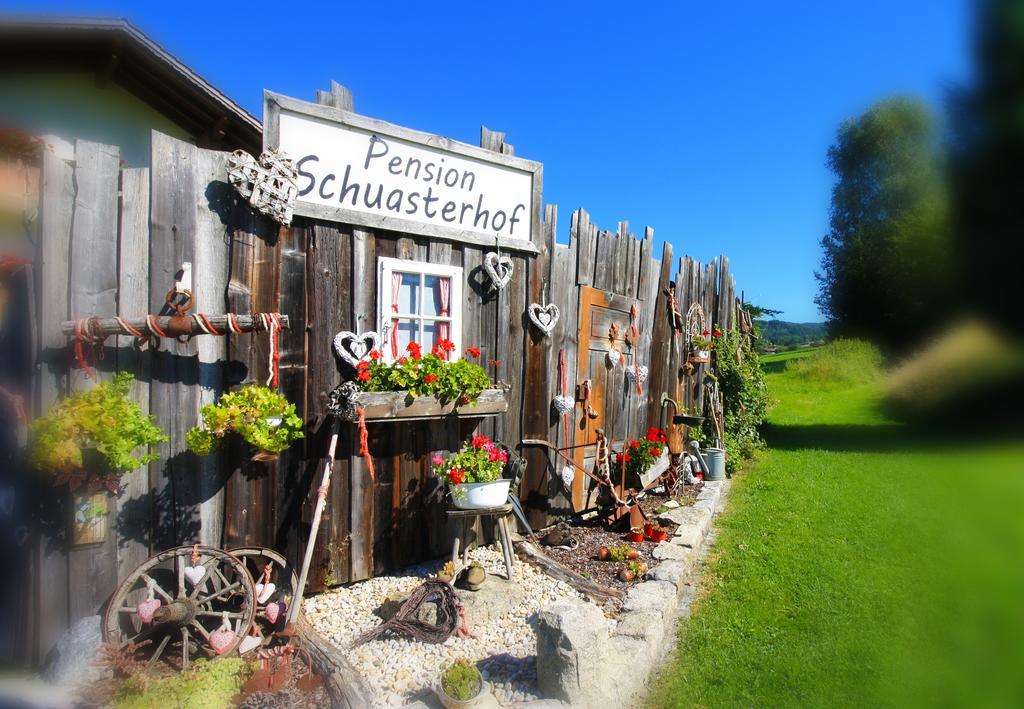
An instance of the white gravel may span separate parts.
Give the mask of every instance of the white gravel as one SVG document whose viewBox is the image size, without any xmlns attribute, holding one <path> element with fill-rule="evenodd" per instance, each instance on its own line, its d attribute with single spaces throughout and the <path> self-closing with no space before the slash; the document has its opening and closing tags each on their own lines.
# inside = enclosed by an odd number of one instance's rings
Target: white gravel
<svg viewBox="0 0 1024 709">
<path fill-rule="evenodd" d="M 409 591 L 442 567 L 442 559 L 411 567 L 391 575 L 378 577 L 324 593 L 305 601 L 304 610 L 318 631 L 333 642 L 362 675 L 379 705 L 397 706 L 410 701 L 432 686 L 442 665 L 457 658 L 466 658 L 477 663 L 500 704 L 510 704 L 537 699 L 535 622 L 537 609 L 548 603 L 569 597 L 582 598 L 571 587 L 540 572 L 524 562 L 515 560 L 513 580 L 525 589 L 524 600 L 503 615 L 485 624 L 470 628 L 478 637 L 461 639 L 454 636 L 442 644 L 436 645 L 395 637 L 370 642 L 352 650 L 348 646 L 354 637 L 382 622 L 374 612 L 391 593 Z M 470 552 L 470 557 L 483 564 L 488 573 L 504 577 L 505 572 L 500 551 L 497 547 L 480 547 Z"/>
</svg>

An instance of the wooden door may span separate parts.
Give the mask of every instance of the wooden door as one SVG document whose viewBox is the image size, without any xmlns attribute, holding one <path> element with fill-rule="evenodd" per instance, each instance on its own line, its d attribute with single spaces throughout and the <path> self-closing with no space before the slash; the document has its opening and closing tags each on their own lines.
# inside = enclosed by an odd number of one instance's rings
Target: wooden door
<svg viewBox="0 0 1024 709">
<path fill-rule="evenodd" d="M 584 382 L 590 381 L 590 403 L 597 415 L 596 419 L 588 417 L 585 405 L 579 410 L 575 441 L 576 445 L 596 443 L 598 429 L 602 429 L 617 452 L 634 424 L 633 418 L 637 416 L 636 389 L 625 376 L 626 368 L 633 366 L 634 351 L 624 340 L 630 321 L 630 310 L 638 302 L 634 299 L 581 285 L 578 343 L 579 363 L 577 370 L 577 392 L 582 401 Z M 594 495 L 590 493 L 589 479 L 578 473 L 573 484 L 573 504 L 576 510 L 594 504 Z M 575 460 L 590 470 L 594 463 L 595 445 L 575 448 Z M 613 366 L 609 364 L 608 353 L 613 346 L 621 352 L 620 360 Z M 617 333 L 617 337 L 612 337 L 613 326 Z"/>
</svg>

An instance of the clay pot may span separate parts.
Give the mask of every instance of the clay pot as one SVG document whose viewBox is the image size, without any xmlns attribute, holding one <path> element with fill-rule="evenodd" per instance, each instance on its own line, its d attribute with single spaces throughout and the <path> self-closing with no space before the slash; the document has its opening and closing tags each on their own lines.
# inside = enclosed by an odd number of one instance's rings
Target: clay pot
<svg viewBox="0 0 1024 709">
<path fill-rule="evenodd" d="M 607 561 L 609 557 L 609 550 L 607 546 L 602 546 L 599 551 L 599 558 L 603 561 Z"/>
<path fill-rule="evenodd" d="M 619 579 L 624 582 L 628 582 L 632 581 L 635 577 L 628 569 L 621 569 L 618 575 Z"/>
<path fill-rule="evenodd" d="M 630 530 L 626 535 L 626 540 L 630 542 L 639 543 L 644 541 L 644 535 L 642 531 L 638 530 Z"/>
</svg>

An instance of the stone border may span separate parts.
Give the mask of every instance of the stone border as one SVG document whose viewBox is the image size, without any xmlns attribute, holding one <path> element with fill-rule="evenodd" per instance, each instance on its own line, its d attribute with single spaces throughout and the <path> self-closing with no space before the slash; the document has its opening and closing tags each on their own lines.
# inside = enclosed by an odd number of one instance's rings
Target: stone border
<svg viewBox="0 0 1024 709">
<path fill-rule="evenodd" d="M 653 556 L 661 561 L 649 571 L 645 580 L 629 589 L 617 622 L 610 622 L 597 605 L 579 600 L 560 601 L 541 608 L 538 614 L 537 635 L 537 673 L 539 690 L 551 706 L 556 699 L 574 707 L 607 706 L 612 702 L 624 706 L 631 706 L 643 690 L 649 677 L 670 656 L 676 640 L 676 619 L 688 614 L 698 564 L 706 548 L 713 518 L 724 506 L 731 481 L 707 481 L 693 506 L 676 508 L 663 515 L 680 524 L 671 540 L 658 544 Z M 628 657 L 628 670 L 620 661 Z"/>
</svg>

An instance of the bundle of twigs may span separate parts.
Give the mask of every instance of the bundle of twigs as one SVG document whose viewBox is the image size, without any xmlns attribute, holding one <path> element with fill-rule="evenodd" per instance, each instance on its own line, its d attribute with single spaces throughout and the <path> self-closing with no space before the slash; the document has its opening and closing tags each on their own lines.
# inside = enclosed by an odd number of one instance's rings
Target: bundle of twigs
<svg viewBox="0 0 1024 709">
<path fill-rule="evenodd" d="M 458 600 L 451 585 L 447 582 L 436 579 L 428 579 L 413 590 L 409 597 L 394 616 L 382 624 L 359 636 L 352 643 L 353 647 L 381 637 L 390 632 L 406 636 L 421 641 L 436 644 L 444 642 L 455 632 L 459 623 Z M 437 604 L 437 624 L 432 624 L 422 621 L 418 615 L 420 607 L 429 601 Z"/>
</svg>

